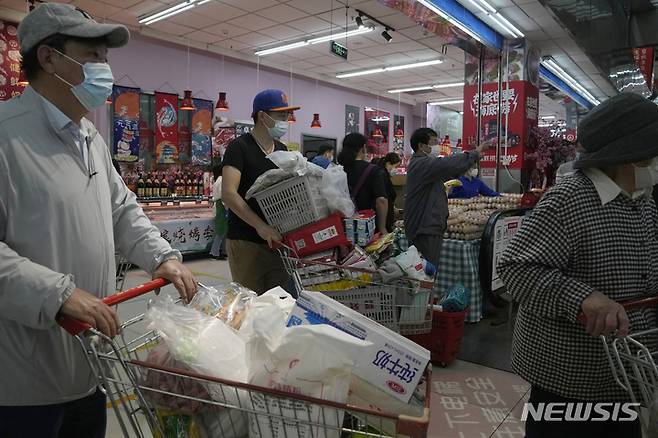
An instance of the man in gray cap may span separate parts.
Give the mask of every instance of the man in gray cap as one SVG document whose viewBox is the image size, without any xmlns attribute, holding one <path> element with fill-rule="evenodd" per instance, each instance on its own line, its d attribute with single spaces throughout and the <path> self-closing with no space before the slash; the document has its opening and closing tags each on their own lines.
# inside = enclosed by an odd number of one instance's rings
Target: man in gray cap
<svg viewBox="0 0 658 438">
<path fill-rule="evenodd" d="M 656 328 L 656 309 L 626 310 L 618 301 L 658 294 L 658 214 L 651 190 L 658 180 L 658 106 L 636 94 L 620 94 L 599 105 L 582 120 L 578 132 L 579 147 L 582 153 L 574 164 L 575 171 L 546 193 L 506 250 L 498 267 L 508 291 L 520 305 L 514 333 L 512 364 L 515 371 L 532 385 L 530 402 L 539 417 L 527 416 L 526 437 L 641 437 L 640 424 L 633 408 L 613 403 L 630 401 L 628 395 L 615 381 L 599 336 L 614 334 L 622 337 L 633 331 Z M 540 403 L 573 403 L 562 407 L 562 421 L 544 421 Z M 585 421 L 564 421 L 564 416 L 573 417 L 578 402 L 611 403 L 603 406 L 581 405 Z M 583 325 L 576 320 L 583 313 L 587 322 Z M 561 416 L 553 411 L 552 418 Z"/>
<path fill-rule="evenodd" d="M 113 77 L 107 61 L 107 49 L 127 44 L 130 35 L 125 27 L 97 23 L 86 13 L 69 5 L 50 3 L 36 7 L 20 24 L 18 33 L 25 73 L 31 84 L 21 96 L 0 105 L 0 352 L 0 437 L 104 437 L 106 414 L 105 399 L 78 343 L 55 323 L 58 315 L 67 315 L 90 324 L 108 336 L 115 337 L 120 327 L 116 312 L 99 299 L 115 289 L 115 247 L 131 261 L 152 274 L 172 281 L 183 298 L 189 299 L 196 290 L 193 274 L 181 264 L 181 254 L 171 248 L 148 219 L 113 167 L 108 147 L 85 115 L 104 104 L 112 89 Z"/>
</svg>

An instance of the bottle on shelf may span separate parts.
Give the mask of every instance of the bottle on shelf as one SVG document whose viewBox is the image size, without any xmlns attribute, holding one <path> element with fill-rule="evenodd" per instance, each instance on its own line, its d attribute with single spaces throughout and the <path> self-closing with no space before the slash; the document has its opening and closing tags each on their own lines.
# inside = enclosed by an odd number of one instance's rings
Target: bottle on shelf
<svg viewBox="0 0 658 438">
<path fill-rule="evenodd" d="M 146 180 L 144 197 L 149 198 L 153 196 L 153 191 L 152 193 L 153 187 L 153 182 L 150 174 L 147 174 L 147 178 Z"/>
<path fill-rule="evenodd" d="M 172 195 L 177 197 L 178 195 L 179 197 L 180 189 L 180 178 L 178 173 L 177 172 L 174 178 Z"/>
<path fill-rule="evenodd" d="M 188 173 L 186 184 L 186 196 L 194 196 L 195 188 L 192 178 Z"/>
<path fill-rule="evenodd" d="M 161 174 L 160 181 L 160 197 L 168 197 L 169 195 L 169 186 L 164 174 Z"/>
<path fill-rule="evenodd" d="M 145 195 L 145 182 L 142 174 L 140 172 L 137 185 L 137 197 L 142 199 Z"/>
<path fill-rule="evenodd" d="M 446 146 L 450 147 L 451 145 L 450 139 L 449 135 L 446 135 L 444 139 L 443 145 L 444 144 Z"/>
<path fill-rule="evenodd" d="M 203 196 L 204 194 L 204 184 L 203 177 L 201 174 L 197 179 L 197 196 Z"/>
<path fill-rule="evenodd" d="M 458 139 L 457 141 L 456 148 L 461 149 L 463 148 L 462 139 Z"/>
</svg>

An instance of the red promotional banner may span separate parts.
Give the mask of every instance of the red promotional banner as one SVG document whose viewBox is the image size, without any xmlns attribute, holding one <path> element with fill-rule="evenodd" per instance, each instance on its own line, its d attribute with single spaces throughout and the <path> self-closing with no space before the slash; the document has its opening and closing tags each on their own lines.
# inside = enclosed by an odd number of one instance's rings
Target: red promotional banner
<svg viewBox="0 0 658 438">
<path fill-rule="evenodd" d="M 173 94 L 155 92 L 155 104 L 156 126 L 155 132 L 156 160 L 158 164 L 173 164 L 177 162 L 179 156 L 178 135 L 178 103 L 179 95 Z"/>
<path fill-rule="evenodd" d="M 636 64 L 642 73 L 646 81 L 648 88 L 652 90 L 653 84 L 654 62 L 654 51 L 653 47 L 643 47 L 641 48 L 634 48 L 633 53 L 634 59 Z"/>
<path fill-rule="evenodd" d="M 522 81 L 509 82 L 509 88 L 503 86 L 501 107 L 502 115 L 501 144 L 501 164 L 513 169 L 523 168 L 525 149 L 532 128 L 537 126 L 539 95 L 538 89 L 528 82 Z M 498 96 L 498 85 L 494 83 L 483 84 L 481 108 L 482 113 L 481 132 L 481 142 L 492 142 L 492 147 L 485 152 L 481 160 L 481 167 L 486 168 L 495 168 L 495 140 L 497 136 Z M 463 134 L 465 141 L 465 149 L 473 149 L 477 141 L 477 112 L 479 100 L 477 93 L 477 85 L 465 85 L 464 90 Z M 507 129 L 507 120 L 510 121 Z"/>
<path fill-rule="evenodd" d="M 19 85 L 20 73 L 20 66 L 21 58 L 17 36 L 17 24 L 0 20 L 0 101 L 9 99 L 22 93 L 24 86 Z"/>
</svg>

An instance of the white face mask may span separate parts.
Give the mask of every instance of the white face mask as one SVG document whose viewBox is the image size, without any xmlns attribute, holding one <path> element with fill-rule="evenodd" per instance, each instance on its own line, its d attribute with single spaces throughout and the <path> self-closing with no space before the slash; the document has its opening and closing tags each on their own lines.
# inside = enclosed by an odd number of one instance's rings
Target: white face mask
<svg viewBox="0 0 658 438">
<path fill-rule="evenodd" d="M 471 169 L 469 173 L 472 178 L 474 178 L 478 176 L 479 172 L 477 168 L 473 169 Z"/>
<path fill-rule="evenodd" d="M 83 64 L 56 50 L 55 51 L 69 60 L 81 66 L 84 74 L 84 80 L 80 84 L 74 85 L 65 80 L 57 74 L 53 75 L 63 82 L 70 86 L 73 94 L 82 105 L 89 111 L 91 111 L 104 105 L 111 94 L 114 82 L 114 78 L 110 66 L 106 63 L 87 62 Z"/>
<path fill-rule="evenodd" d="M 650 188 L 657 184 L 658 184 L 658 156 L 657 158 L 652 159 L 648 166 L 644 167 L 642 166 L 638 166 L 634 164 L 635 182 L 636 190 L 642 190 Z"/>
</svg>

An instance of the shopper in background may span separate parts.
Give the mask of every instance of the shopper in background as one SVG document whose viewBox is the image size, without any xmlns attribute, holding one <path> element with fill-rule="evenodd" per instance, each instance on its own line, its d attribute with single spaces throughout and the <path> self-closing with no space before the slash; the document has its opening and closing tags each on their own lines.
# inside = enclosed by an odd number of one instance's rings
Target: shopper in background
<svg viewBox="0 0 658 438">
<path fill-rule="evenodd" d="M 397 194 L 391 178 L 392 173 L 400 164 L 402 160 L 397 153 L 392 152 L 381 158 L 374 160 L 374 164 L 379 165 L 385 172 L 386 177 L 385 179 L 388 204 L 388 209 L 386 225 L 389 232 L 393 231 L 395 222 L 395 202 L 397 198 Z"/>
<path fill-rule="evenodd" d="M 347 175 L 349 190 L 357 211 L 370 209 L 376 211 L 377 217 L 377 231 L 383 235 L 387 233 L 388 202 L 386 184 L 387 174 L 378 166 L 365 161 L 367 139 L 362 133 L 350 133 L 343 139 L 341 151 L 338 156 L 338 163 L 342 165 Z"/>
<path fill-rule="evenodd" d="M 278 167 L 266 156 L 275 151 L 286 151 L 286 147 L 279 139 L 286 133 L 289 126 L 287 121 L 289 113 L 300 108 L 289 105 L 286 95 L 280 90 L 268 89 L 257 94 L 254 99 L 252 117 L 256 126 L 251 133 L 244 134 L 230 143 L 223 158 L 222 198 L 225 206 L 229 209 L 227 244 L 230 268 L 233 280 L 261 294 L 276 286 L 287 287 L 288 277 L 281 259 L 276 251 L 272 249 L 277 242 L 281 242 L 282 238 L 278 231 L 266 223 L 264 216 L 255 199 L 245 200 L 246 194 L 258 177 L 268 171 Z"/>
<path fill-rule="evenodd" d="M 218 260 L 227 260 L 225 239 L 227 227 L 227 212 L 222 201 L 222 196 L 221 194 L 222 186 L 221 165 L 213 167 L 213 175 L 215 179 L 213 186 L 213 201 L 215 205 L 215 218 L 214 237 L 210 252 L 211 258 Z"/>
<path fill-rule="evenodd" d="M 181 253 L 172 249 L 148 219 L 113 167 L 108 147 L 85 115 L 104 104 L 112 90 L 113 78 L 107 59 L 107 49 L 124 46 L 130 38 L 125 26 L 96 23 L 88 14 L 67 4 L 47 3 L 38 6 L 23 19 L 18 30 L 23 69 L 30 83 L 22 95 L 0 105 L 0 352 L 0 437 L 105 437 L 107 411 L 105 396 L 97 387 L 97 376 L 90 368 L 80 343 L 56 324 L 57 315 L 64 315 L 86 322 L 112 338 L 119 332 L 120 324 L 114 309 L 104 304 L 100 299 L 115 290 L 115 248 L 132 263 L 140 266 L 154 276 L 171 280 L 185 300 L 191 298 L 197 289 L 193 276 L 181 263 Z"/>
<path fill-rule="evenodd" d="M 489 188 L 479 177 L 478 163 L 476 161 L 472 167 L 465 172 L 458 180 L 463 184 L 460 186 L 454 187 L 449 197 L 452 198 L 471 198 L 480 196 L 497 197 L 501 194 Z"/>
<path fill-rule="evenodd" d="M 443 235 L 447 227 L 448 205 L 444 183 L 449 180 L 457 178 L 478 162 L 481 150 L 486 146 L 481 146 L 475 151 L 458 154 L 443 158 L 438 156 L 439 152 L 438 134 L 430 128 L 420 128 L 413 133 L 411 139 L 411 146 L 414 152 L 408 168 L 404 216 L 405 226 L 405 232 L 410 245 L 414 245 L 424 257 L 435 266 L 439 266 L 440 250 Z"/>
<path fill-rule="evenodd" d="M 334 155 L 334 149 L 332 145 L 327 144 L 319 147 L 318 154 L 313 158 L 312 163 L 317 165 L 325 169 L 329 167 L 333 161 Z"/>
<path fill-rule="evenodd" d="M 515 371 L 532 385 L 530 403 L 575 402 L 607 402 L 628 401 L 628 395 L 615 381 L 599 336 L 617 333 L 621 338 L 631 330 L 656 329 L 656 308 L 650 308 L 626 312 L 618 301 L 658 294 L 658 212 L 651 196 L 652 186 L 658 183 L 658 107 L 640 95 L 623 93 L 600 104 L 581 121 L 578 131 L 579 142 L 584 149 L 574 166 L 578 171 L 547 192 L 512 240 L 497 267 L 508 291 L 520 305 L 514 333 L 512 364 Z M 528 418 L 525 435 L 529 438 L 563 436 L 594 437 L 641 437 L 640 422 L 591 421 L 577 422 L 543 422 Z M 585 328 L 576 320 L 581 311 L 587 319 Z"/>
</svg>

